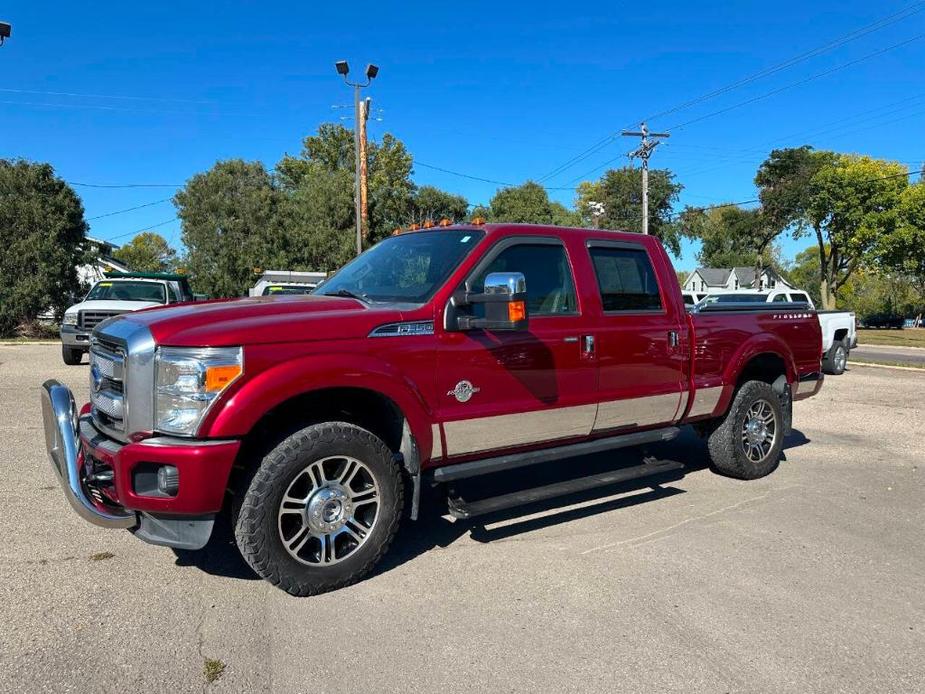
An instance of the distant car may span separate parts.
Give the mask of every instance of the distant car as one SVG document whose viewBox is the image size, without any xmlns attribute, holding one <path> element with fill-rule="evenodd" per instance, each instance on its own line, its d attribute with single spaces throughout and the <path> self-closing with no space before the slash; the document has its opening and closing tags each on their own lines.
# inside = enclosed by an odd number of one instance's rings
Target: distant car
<svg viewBox="0 0 925 694">
<path fill-rule="evenodd" d="M 60 329 L 62 344 L 62 358 L 66 365 L 80 365 L 84 353 L 89 352 L 91 332 L 96 325 L 109 318 L 125 313 L 161 305 L 195 301 L 187 276 L 167 273 L 132 273 L 112 272 L 106 274 L 105 278 L 95 283 L 84 299 L 66 310 Z"/>
<path fill-rule="evenodd" d="M 270 270 L 263 272 L 260 278 L 253 287 L 248 290 L 248 296 L 254 297 L 261 296 L 277 296 L 299 294 L 307 294 L 327 278 L 327 272 L 306 271 Z"/>
<path fill-rule="evenodd" d="M 870 314 L 860 320 L 861 327 L 866 328 L 903 329 L 906 320 L 899 314 L 885 313 Z"/>
<path fill-rule="evenodd" d="M 741 290 L 709 295 L 703 301 L 704 305 L 714 304 L 791 303 L 808 305 L 810 309 L 815 310 L 822 330 L 822 360 L 823 370 L 828 374 L 839 375 L 844 372 L 851 349 L 857 347 L 856 317 L 854 312 L 833 310 L 829 311 L 816 310 L 812 300 L 805 291 L 789 289 L 753 290 Z"/>
</svg>

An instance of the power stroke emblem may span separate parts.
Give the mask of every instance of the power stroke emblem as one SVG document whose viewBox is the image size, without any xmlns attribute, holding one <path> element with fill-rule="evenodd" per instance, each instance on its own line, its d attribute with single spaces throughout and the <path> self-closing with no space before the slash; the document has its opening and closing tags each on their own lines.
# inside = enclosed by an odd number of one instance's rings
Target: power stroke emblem
<svg viewBox="0 0 925 694">
<path fill-rule="evenodd" d="M 447 393 L 447 395 L 451 395 L 455 397 L 458 402 L 463 403 L 468 402 L 474 394 L 479 392 L 481 390 L 466 379 L 456 384 L 455 388 Z"/>
</svg>

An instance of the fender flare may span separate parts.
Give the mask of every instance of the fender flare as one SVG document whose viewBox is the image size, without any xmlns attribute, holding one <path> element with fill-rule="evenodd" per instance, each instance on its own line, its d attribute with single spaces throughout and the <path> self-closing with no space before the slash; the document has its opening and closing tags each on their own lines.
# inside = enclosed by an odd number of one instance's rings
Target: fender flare
<svg viewBox="0 0 925 694">
<path fill-rule="evenodd" d="M 323 389 L 345 387 L 375 392 L 390 399 L 402 413 L 418 446 L 422 460 L 430 459 L 434 444 L 431 426 L 432 417 L 421 394 L 413 383 L 388 363 L 373 357 L 355 354 L 347 356 L 318 354 L 301 357 L 278 364 L 256 375 L 225 399 L 210 413 L 201 434 L 213 438 L 239 438 L 247 435 L 266 414 L 291 398 Z"/>
<path fill-rule="evenodd" d="M 769 333 L 760 333 L 751 337 L 741 344 L 729 359 L 723 372 L 722 380 L 726 387 L 718 406 L 723 412 L 728 408 L 735 393 L 735 385 L 748 362 L 763 354 L 769 354 L 780 358 L 785 363 L 785 377 L 788 384 L 793 383 L 796 379 L 797 370 L 792 351 L 783 339 L 776 335 Z"/>
</svg>

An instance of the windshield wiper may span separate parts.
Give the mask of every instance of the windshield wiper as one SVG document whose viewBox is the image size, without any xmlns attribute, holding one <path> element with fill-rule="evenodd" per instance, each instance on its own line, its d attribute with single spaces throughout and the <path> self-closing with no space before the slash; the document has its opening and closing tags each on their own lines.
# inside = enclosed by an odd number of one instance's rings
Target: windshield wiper
<svg viewBox="0 0 925 694">
<path fill-rule="evenodd" d="M 322 294 L 326 296 L 336 296 L 356 299 L 367 304 L 371 302 L 365 294 L 357 294 L 347 289 L 340 288 L 333 292 L 327 292 Z"/>
</svg>

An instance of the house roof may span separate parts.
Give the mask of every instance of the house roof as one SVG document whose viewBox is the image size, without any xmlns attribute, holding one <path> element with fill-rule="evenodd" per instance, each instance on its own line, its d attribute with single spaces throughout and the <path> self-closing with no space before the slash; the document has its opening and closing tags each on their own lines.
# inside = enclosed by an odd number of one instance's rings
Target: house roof
<svg viewBox="0 0 925 694">
<path fill-rule="evenodd" d="M 731 270 L 728 268 L 698 268 L 694 271 L 699 274 L 708 286 L 724 286 L 728 280 Z"/>
</svg>

